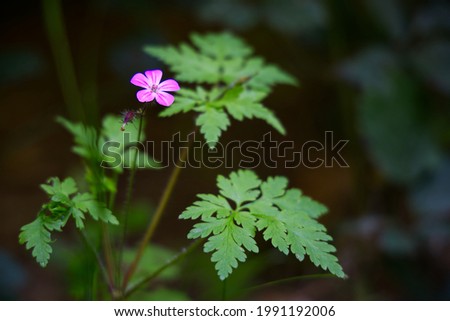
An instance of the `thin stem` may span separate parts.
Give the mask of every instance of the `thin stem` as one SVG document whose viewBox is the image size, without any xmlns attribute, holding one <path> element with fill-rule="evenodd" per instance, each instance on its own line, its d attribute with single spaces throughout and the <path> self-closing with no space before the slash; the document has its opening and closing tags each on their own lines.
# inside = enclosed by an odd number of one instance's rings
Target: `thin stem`
<svg viewBox="0 0 450 321">
<path fill-rule="evenodd" d="M 248 288 L 247 291 L 251 291 L 258 290 L 262 288 L 264 288 L 278 285 L 294 281 L 303 280 L 317 279 L 328 278 L 336 278 L 333 274 L 329 273 L 324 273 L 320 274 L 315 274 L 298 276 L 281 279 L 265 283 L 255 286 Z"/>
<path fill-rule="evenodd" d="M 226 301 L 227 295 L 227 279 L 226 279 L 222 281 L 222 295 L 221 299 L 222 301 Z"/>
<path fill-rule="evenodd" d="M 136 150 L 133 156 L 128 183 L 126 195 L 123 208 L 123 224 L 122 235 L 119 247 L 119 261 L 118 259 L 119 267 L 119 271 L 122 264 L 123 256 L 123 251 L 127 232 L 128 220 L 128 215 L 131 198 L 134 184 L 135 174 L 136 174 L 137 162 L 139 152 L 140 151 Z M 139 119 L 137 142 L 139 143 L 141 139 L 143 130 L 144 116 L 145 116 L 146 106 L 144 105 L 142 112 Z"/>
<path fill-rule="evenodd" d="M 98 252 L 95 248 L 91 241 L 89 239 L 84 231 L 82 230 L 77 229 L 83 241 L 88 249 L 90 249 L 96 259 L 102 275 L 106 284 L 107 284 L 109 289 L 112 294 L 113 290 L 113 285 L 111 281 L 111 279 L 109 279 L 107 270 Z"/>
<path fill-rule="evenodd" d="M 42 3 L 44 21 L 51 48 L 54 57 L 57 73 L 59 80 L 64 101 L 72 118 L 78 120 L 86 121 L 81 94 L 77 83 L 73 61 L 66 33 L 60 0 L 43 0 Z"/>
<path fill-rule="evenodd" d="M 122 299 L 126 299 L 135 292 L 150 282 L 168 268 L 176 264 L 182 259 L 189 254 L 196 248 L 205 240 L 199 239 L 194 242 L 187 248 L 184 249 L 154 272 L 135 285 L 132 286 L 124 295 Z"/>
<path fill-rule="evenodd" d="M 113 172 L 112 177 L 113 183 L 114 181 L 115 190 L 110 193 L 108 201 L 108 207 L 113 213 L 114 211 L 114 206 L 116 198 L 117 192 L 117 188 L 118 174 L 119 176 L 118 172 Z"/>
<path fill-rule="evenodd" d="M 109 284 L 115 285 L 114 284 L 114 269 L 113 258 L 111 242 L 109 233 L 109 229 L 106 223 L 102 222 L 101 221 L 102 238 L 103 246 L 105 253 L 105 258 L 108 275 L 109 280 Z"/>
<path fill-rule="evenodd" d="M 82 24 L 81 39 L 79 58 L 83 63 L 78 67 L 80 84 L 80 88 L 85 106 L 90 106 L 85 112 L 88 120 L 93 124 L 95 121 L 98 126 L 100 121 L 99 116 L 98 91 L 98 75 L 100 51 L 100 47 L 103 42 L 101 40 L 108 2 L 105 0 L 94 1 L 89 3 L 86 10 L 86 15 Z"/>
<path fill-rule="evenodd" d="M 134 259 L 129 268 L 124 278 L 123 283 L 122 290 L 125 291 L 127 287 L 128 283 L 135 271 L 141 259 L 145 249 L 151 239 L 162 216 L 167 205 L 182 168 L 182 164 L 186 161 L 187 156 L 189 147 L 183 149 L 175 167 L 172 172 L 168 182 L 162 195 L 155 213 L 149 225 L 141 242 L 137 252 Z"/>
</svg>

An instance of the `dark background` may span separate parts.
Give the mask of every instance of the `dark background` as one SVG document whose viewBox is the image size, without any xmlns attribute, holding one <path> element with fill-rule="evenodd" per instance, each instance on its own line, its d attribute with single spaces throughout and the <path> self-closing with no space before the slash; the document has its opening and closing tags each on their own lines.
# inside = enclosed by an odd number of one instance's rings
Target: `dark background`
<svg viewBox="0 0 450 321">
<path fill-rule="evenodd" d="M 217 1 L 97 1 L 62 1 L 63 15 L 70 48 L 88 122 L 98 124 L 103 115 L 137 107 L 135 88 L 128 81 L 135 72 L 166 66 L 143 53 L 142 46 L 149 44 L 177 44 L 188 39 L 190 32 L 232 31 L 250 44 L 257 54 L 297 77 L 300 87 L 277 86 L 265 105 L 274 110 L 287 129 L 287 137 L 272 133 L 276 140 L 293 140 L 298 149 L 308 140 L 324 141 L 325 131 L 333 131 L 335 139 L 350 140 L 342 152 L 349 166 L 311 169 L 301 166 L 294 169 L 257 167 L 256 171 L 262 177 L 275 174 L 288 176 L 291 184 L 327 206 L 330 211 L 322 220 L 335 240 L 339 259 L 349 277 L 345 280 L 329 279 L 295 280 L 248 291 L 241 290 L 271 281 L 321 272 L 308 261 L 302 263 L 264 247 L 261 255 L 253 256 L 234 273 L 227 285 L 230 298 L 244 299 L 325 300 L 450 300 L 450 162 L 448 148 L 450 144 L 449 120 L 450 116 L 450 7 L 446 1 L 355 0 Z M 80 245 L 72 226 L 67 226 L 65 233 L 55 234 L 55 252 L 48 267 L 41 269 L 17 239 L 20 227 L 33 219 L 46 198 L 38 186 L 51 176 L 79 175 L 82 168 L 78 157 L 70 151 L 73 138 L 53 120 L 58 115 L 72 117 L 62 94 L 56 66 L 64 62 L 55 60 L 45 26 L 41 1 L 10 1 L 2 5 L 0 67 L 1 144 L 0 227 L 0 299 L 36 300 L 83 299 L 76 290 L 83 281 L 76 272 L 87 268 L 77 261 Z M 214 192 L 215 176 L 231 171 L 225 168 L 213 169 L 184 169 L 154 241 L 176 251 L 189 243 L 185 237 L 192 223 L 176 220 L 179 213 L 194 200 L 198 192 Z M 180 276 L 154 288 L 165 289 L 166 298 L 195 299 L 219 299 L 222 289 L 207 255 L 198 250 L 180 266 Z M 137 175 L 134 202 L 143 208 L 144 220 L 148 220 L 149 210 L 158 200 L 171 169 L 141 172 Z M 158 107 L 150 112 L 146 136 L 155 141 L 168 140 L 176 131 L 189 132 L 194 122 L 191 114 L 162 119 L 157 117 Z M 234 122 L 221 140 L 259 140 L 270 128 L 260 120 Z M 130 246 L 136 244 L 142 231 L 136 228 L 129 239 Z M 72 253 L 71 260 L 66 261 L 64 253 Z"/>
</svg>

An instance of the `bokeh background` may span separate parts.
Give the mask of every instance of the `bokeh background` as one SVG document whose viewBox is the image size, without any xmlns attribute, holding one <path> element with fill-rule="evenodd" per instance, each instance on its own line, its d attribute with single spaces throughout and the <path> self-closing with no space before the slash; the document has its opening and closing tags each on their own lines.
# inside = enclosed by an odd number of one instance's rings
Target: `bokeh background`
<svg viewBox="0 0 450 321">
<path fill-rule="evenodd" d="M 444 0 L 331 0 L 109 1 L 61 1 L 62 21 L 58 20 L 58 1 L 39 1 L 9 1 L 2 5 L 1 16 L 0 87 L 1 173 L 0 196 L 0 299 L 45 300 L 84 299 L 83 285 L 85 281 L 82 246 L 70 223 L 63 233 L 55 234 L 55 250 L 48 268 L 40 268 L 18 240 L 19 228 L 34 218 L 46 197 L 39 187 L 49 176 L 79 175 L 82 168 L 78 157 L 71 152 L 72 137 L 53 120 L 58 114 L 73 119 L 79 116 L 81 107 L 88 123 L 96 125 L 106 113 L 117 114 L 125 108 L 137 107 L 135 88 L 128 81 L 135 72 L 165 67 L 141 51 L 146 44 L 177 44 L 188 39 L 190 32 L 231 31 L 246 40 L 259 55 L 297 77 L 301 87 L 278 86 L 266 102 L 286 126 L 288 134 L 285 138 L 273 133 L 273 138 L 294 140 L 297 148 L 309 140 L 324 141 L 324 131 L 333 131 L 335 138 L 350 140 L 342 152 L 350 167 L 275 169 L 259 166 L 256 170 L 261 177 L 278 174 L 288 176 L 291 184 L 329 207 L 329 213 L 322 220 L 335 240 L 338 256 L 349 278 L 345 280 L 325 279 L 292 280 L 261 287 L 256 286 L 273 281 L 321 272 L 308 261 L 300 263 L 266 247 L 259 256 L 253 256 L 234 273 L 227 284 L 228 297 L 233 299 L 296 300 L 450 300 L 450 37 L 450 5 Z M 176 251 L 190 243 L 184 238 L 192 222 L 179 222 L 176 216 L 202 192 L 214 192 L 215 175 L 229 173 L 229 169 L 183 169 L 171 203 L 155 237 L 155 243 Z M 171 273 L 151 287 L 163 299 L 220 299 L 223 289 L 207 256 L 198 250 Z M 133 201 L 135 214 L 128 244 L 136 244 L 169 175 L 170 169 L 139 172 Z M 193 123 L 192 114 L 159 120 L 156 110 L 151 110 L 147 135 L 156 141 L 169 139 L 176 131 L 189 132 Z M 270 129 L 264 122 L 254 121 L 234 122 L 223 138 L 223 142 L 235 139 L 259 139 Z M 73 101 L 61 85 L 60 77 L 70 77 L 73 68 L 83 101 Z M 54 51 L 69 49 L 71 59 L 55 58 Z"/>
</svg>

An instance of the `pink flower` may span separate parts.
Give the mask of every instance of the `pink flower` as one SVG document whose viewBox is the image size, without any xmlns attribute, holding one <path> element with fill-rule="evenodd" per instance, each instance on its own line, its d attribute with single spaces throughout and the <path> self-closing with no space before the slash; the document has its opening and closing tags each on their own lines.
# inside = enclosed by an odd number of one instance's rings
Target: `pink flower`
<svg viewBox="0 0 450 321">
<path fill-rule="evenodd" d="M 135 85 L 145 89 L 138 91 L 136 95 L 138 100 L 141 102 L 149 102 L 156 98 L 156 101 L 161 105 L 166 106 L 170 106 L 174 101 L 174 96 L 166 92 L 178 91 L 180 89 L 179 85 L 176 81 L 172 79 L 168 79 L 160 83 L 162 76 L 162 70 L 149 70 L 145 71 L 145 75 L 141 73 L 138 73 L 133 76 L 130 82 Z"/>
</svg>

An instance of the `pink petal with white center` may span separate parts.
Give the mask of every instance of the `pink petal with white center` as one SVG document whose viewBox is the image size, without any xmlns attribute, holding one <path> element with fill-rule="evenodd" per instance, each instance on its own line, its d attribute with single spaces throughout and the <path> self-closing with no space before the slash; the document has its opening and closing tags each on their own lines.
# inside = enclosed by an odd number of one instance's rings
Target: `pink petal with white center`
<svg viewBox="0 0 450 321">
<path fill-rule="evenodd" d="M 167 79 L 159 84 L 158 89 L 160 91 L 176 91 L 180 90 L 179 84 L 174 80 L 172 79 Z"/>
<path fill-rule="evenodd" d="M 169 106 L 174 102 L 174 98 L 172 95 L 165 92 L 160 92 L 156 94 L 156 100 L 160 105 L 168 107 Z"/>
<path fill-rule="evenodd" d="M 130 82 L 134 85 L 144 88 L 146 88 L 150 87 L 148 83 L 148 80 L 146 76 L 143 76 L 145 75 L 141 73 L 137 73 L 131 78 Z"/>
<path fill-rule="evenodd" d="M 136 96 L 138 100 L 138 101 L 143 102 L 148 102 L 152 101 L 155 97 L 156 94 L 150 90 L 146 89 L 145 89 L 137 92 Z"/>
<path fill-rule="evenodd" d="M 150 86 L 154 85 L 158 85 L 160 83 L 162 76 L 162 71 L 160 70 L 147 70 L 149 71 L 145 71 L 145 75 L 148 79 L 149 84 Z"/>
</svg>

